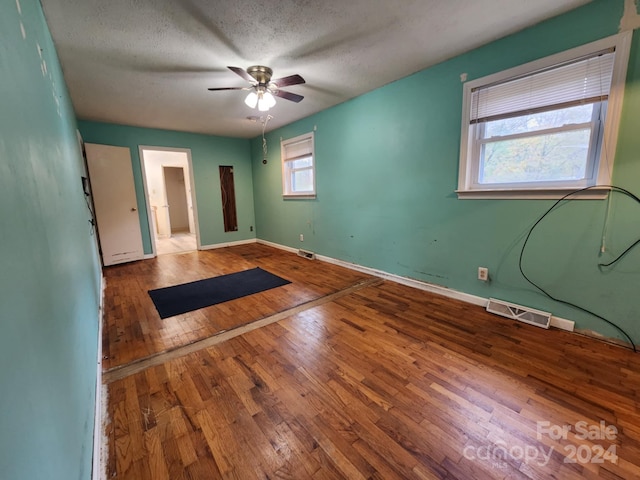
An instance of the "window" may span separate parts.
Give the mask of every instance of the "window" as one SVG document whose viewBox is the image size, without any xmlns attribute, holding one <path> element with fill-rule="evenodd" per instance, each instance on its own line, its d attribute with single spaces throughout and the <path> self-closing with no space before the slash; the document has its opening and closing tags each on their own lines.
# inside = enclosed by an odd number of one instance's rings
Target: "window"
<svg viewBox="0 0 640 480">
<path fill-rule="evenodd" d="M 512 198 L 559 197 L 568 191 L 594 185 L 610 183 L 628 56 L 630 35 L 621 34 L 522 66 L 466 83 L 464 87 L 460 170 L 458 192 L 459 198 Z"/>
<path fill-rule="evenodd" d="M 316 194 L 315 185 L 314 135 L 313 132 L 296 137 L 281 141 L 281 147 L 283 178 L 283 196 L 297 198 L 314 198 Z"/>
</svg>

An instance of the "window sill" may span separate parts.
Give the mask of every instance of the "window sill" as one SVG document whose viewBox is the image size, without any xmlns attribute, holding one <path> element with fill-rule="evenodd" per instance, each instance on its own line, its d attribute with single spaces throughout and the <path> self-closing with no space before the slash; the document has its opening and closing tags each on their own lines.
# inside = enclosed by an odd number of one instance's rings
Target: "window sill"
<svg viewBox="0 0 640 480">
<path fill-rule="evenodd" d="M 283 199 L 285 200 L 306 199 L 316 199 L 316 194 L 283 194 Z"/>
<path fill-rule="evenodd" d="M 580 189 L 568 188 L 561 188 L 559 189 L 512 189 L 458 190 L 455 191 L 459 199 L 520 199 L 529 200 L 533 199 L 556 200 L 560 199 L 566 195 Z M 577 193 L 570 198 L 574 199 L 600 200 L 606 198 L 610 188 L 604 187 L 596 187 Z"/>
</svg>

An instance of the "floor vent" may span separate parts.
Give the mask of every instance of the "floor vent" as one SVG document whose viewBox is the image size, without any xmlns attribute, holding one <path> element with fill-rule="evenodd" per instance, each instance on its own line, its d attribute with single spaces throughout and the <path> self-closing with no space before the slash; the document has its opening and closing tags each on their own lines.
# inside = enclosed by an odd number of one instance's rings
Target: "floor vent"
<svg viewBox="0 0 640 480">
<path fill-rule="evenodd" d="M 308 251 L 300 249 L 297 253 L 299 257 L 300 256 L 311 260 L 315 260 L 315 253 Z"/>
<path fill-rule="evenodd" d="M 526 323 L 544 328 L 549 328 L 551 318 L 552 314 L 550 313 L 541 311 L 496 299 L 490 298 L 486 308 L 488 312 L 496 314 Z"/>
</svg>

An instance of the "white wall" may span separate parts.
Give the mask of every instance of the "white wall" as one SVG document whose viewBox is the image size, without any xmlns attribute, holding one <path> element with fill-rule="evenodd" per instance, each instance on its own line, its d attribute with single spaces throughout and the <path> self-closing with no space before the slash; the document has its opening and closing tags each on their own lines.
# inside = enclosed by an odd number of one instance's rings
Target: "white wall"
<svg viewBox="0 0 640 480">
<path fill-rule="evenodd" d="M 188 214 L 189 208 L 186 196 L 185 169 L 180 167 L 171 167 L 163 166 L 166 194 L 167 199 L 169 206 L 169 211 L 171 227 L 171 232 L 189 231 L 189 224 Z"/>
</svg>

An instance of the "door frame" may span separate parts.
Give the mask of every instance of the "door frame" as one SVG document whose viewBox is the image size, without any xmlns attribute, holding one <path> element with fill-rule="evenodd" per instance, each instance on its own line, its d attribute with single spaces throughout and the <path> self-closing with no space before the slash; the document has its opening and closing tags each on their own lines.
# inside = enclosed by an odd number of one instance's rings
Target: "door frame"
<svg viewBox="0 0 640 480">
<path fill-rule="evenodd" d="M 149 200 L 149 192 L 147 182 L 147 178 L 144 160 L 144 151 L 158 151 L 182 153 L 186 154 L 190 184 L 190 195 L 193 212 L 194 230 L 195 228 L 197 251 L 202 249 L 198 216 L 195 187 L 195 180 L 191 153 L 191 149 L 187 148 L 161 147 L 159 146 L 139 145 L 138 148 L 142 174 L 144 192 L 144 196 L 147 213 L 149 230 L 152 247 L 152 256 L 157 257 L 157 251 L 152 220 L 152 212 Z"/>
</svg>

